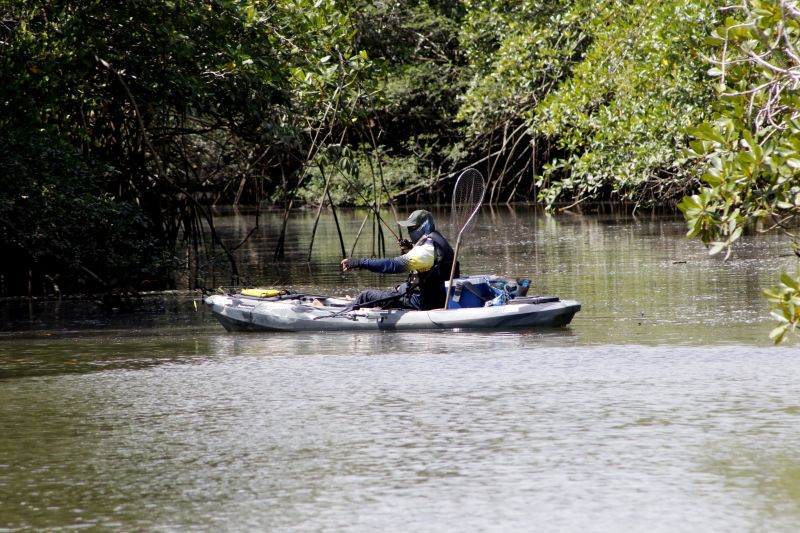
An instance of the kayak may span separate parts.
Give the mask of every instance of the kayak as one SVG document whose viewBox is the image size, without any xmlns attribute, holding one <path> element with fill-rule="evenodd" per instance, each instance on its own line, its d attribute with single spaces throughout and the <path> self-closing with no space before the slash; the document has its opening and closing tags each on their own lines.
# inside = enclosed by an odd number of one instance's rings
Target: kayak
<svg viewBox="0 0 800 533">
<path fill-rule="evenodd" d="M 334 297 L 287 294 L 274 290 L 261 292 L 252 290 L 237 294 L 215 294 L 204 299 L 213 314 L 228 331 L 370 331 L 460 329 L 496 329 L 554 327 L 565 327 L 582 307 L 577 301 L 561 299 L 555 296 L 527 296 L 510 299 L 499 305 L 427 310 L 391 309 L 373 308 L 351 309 L 348 300 Z"/>
</svg>

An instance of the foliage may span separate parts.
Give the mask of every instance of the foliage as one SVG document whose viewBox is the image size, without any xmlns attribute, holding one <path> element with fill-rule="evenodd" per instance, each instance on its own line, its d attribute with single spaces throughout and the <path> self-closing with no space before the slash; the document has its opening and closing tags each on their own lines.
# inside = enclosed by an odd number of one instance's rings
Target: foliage
<svg viewBox="0 0 800 533">
<path fill-rule="evenodd" d="M 436 179 L 441 167 L 455 164 L 450 158 L 462 135 L 456 119 L 460 95 L 464 93 L 467 77 L 465 73 L 466 66 L 459 38 L 459 23 L 464 11 L 463 3 L 447 0 L 442 2 L 402 0 L 396 3 L 367 2 L 358 19 L 358 46 L 363 48 L 375 64 L 374 75 L 379 84 L 369 111 L 369 129 L 360 128 L 354 149 L 360 149 L 364 158 L 373 158 L 373 165 L 386 165 L 385 174 L 392 175 L 388 189 L 394 195 L 417 185 L 422 177 Z M 376 159 L 379 153 L 386 161 Z"/>
<path fill-rule="evenodd" d="M 581 54 L 587 37 L 580 29 L 579 14 L 574 11 L 574 2 L 561 2 L 549 0 L 528 0 L 521 2 L 479 2 L 469 11 L 462 35 L 466 53 L 471 63 L 474 76 L 459 112 L 459 117 L 467 122 L 471 135 L 481 135 L 493 129 L 504 127 L 507 122 L 521 119 L 530 113 L 549 91 L 568 76 L 572 66 Z"/>
<path fill-rule="evenodd" d="M 689 169 L 675 164 L 676 154 L 681 147 L 684 129 L 704 114 L 710 94 L 702 82 L 702 63 L 696 54 L 708 23 L 713 20 L 712 2 L 667 2 L 634 2 L 627 9 L 597 10 L 587 20 L 587 31 L 591 32 L 591 43 L 569 80 L 540 105 L 535 124 L 545 136 L 556 139 L 556 146 L 564 151 L 564 155 L 546 166 L 543 175 L 544 195 L 558 195 L 565 189 L 575 198 L 595 198 L 602 187 L 609 188 L 622 198 L 639 202 L 669 198 L 691 181 Z"/>
<path fill-rule="evenodd" d="M 0 73 L 0 130 L 16 132 L 21 140 L 42 133 L 59 146 L 62 139 L 76 147 L 90 161 L 99 161 L 112 170 L 94 173 L 93 195 L 106 198 L 109 207 L 121 207 L 133 202 L 140 206 L 154 237 L 166 250 L 176 250 L 187 240 L 198 254 L 205 243 L 203 233 L 210 230 L 212 243 L 225 249 L 236 272 L 233 256 L 217 236 L 210 212 L 201 201 L 259 202 L 268 192 L 296 178 L 314 151 L 363 117 L 355 111 L 371 88 L 358 77 L 369 65 L 367 55 L 353 50 L 354 28 L 349 13 L 330 1 L 293 0 L 276 3 L 258 1 L 149 1 L 120 3 L 94 0 L 87 2 L 64 1 L 2 2 Z M 9 230 L 24 241 L 30 228 L 20 226 Z M 34 155 L 39 146 L 21 141 L 24 153 Z M 50 237 L 69 238 L 71 234 L 59 233 Z M 62 246 L 72 248 L 75 243 L 63 241 Z"/>
<path fill-rule="evenodd" d="M 230 173 L 233 154 L 247 167 L 252 167 L 247 154 L 266 151 L 258 147 L 277 138 L 276 115 L 288 102 L 286 91 L 289 76 L 273 19 L 260 16 L 261 2 L 144 1 L 123 3 L 95 0 L 87 2 L 6 2 L 0 33 L 4 44 L 0 62 L 0 129 L 21 132 L 20 139 L 40 130 L 54 140 L 64 139 L 79 149 L 89 160 L 103 162 L 114 170 L 96 174 L 98 191 L 109 194 L 110 202 L 134 202 L 142 208 L 155 238 L 167 249 L 177 248 L 184 239 L 200 243 L 203 224 L 207 224 L 217 244 L 212 220 L 197 198 L 210 187 L 225 190 L 231 181 L 239 181 L 240 176 Z"/>
<path fill-rule="evenodd" d="M 692 2 L 638 0 L 630 3 L 610 2 L 529 0 L 521 3 L 486 2 L 482 12 L 471 14 L 470 41 L 477 43 L 470 56 L 477 73 L 461 111 L 475 132 L 497 139 L 498 158 L 515 156 L 521 161 L 533 158 L 538 161 L 532 171 L 539 175 L 538 198 L 551 205 L 558 201 L 606 198 L 612 195 L 641 202 L 664 201 L 676 196 L 691 182 L 689 170 L 674 163 L 682 145 L 683 129 L 702 116 L 712 94 L 703 82 L 703 63 L 698 54 L 707 27 L 714 20 L 713 1 Z M 521 125 L 528 139 L 516 142 L 534 146 L 531 150 L 511 154 L 507 147 L 515 142 L 504 133 Z"/>
<path fill-rule="evenodd" d="M 2 290 L 27 287 L 36 292 L 43 286 L 43 292 L 88 292 L 140 285 L 148 279 L 158 279 L 162 254 L 151 236 L 144 213 L 134 204 L 116 201 L 97 187 L 96 175 L 112 172 L 109 168 L 88 164 L 71 146 L 44 138 L 26 139 L 22 141 L 4 136 L 0 141 L 0 173 L 3 185 L 0 189 L 0 246 L 4 253 L 2 272 L 4 283 Z"/>
<path fill-rule="evenodd" d="M 322 204 L 332 201 L 334 205 L 377 206 L 392 202 L 393 193 L 405 187 L 413 187 L 422 183 L 418 175 L 418 165 L 408 157 L 388 155 L 382 146 L 378 148 L 379 153 L 376 157 L 369 146 L 362 146 L 355 149 L 338 145 L 329 145 L 324 153 L 320 153 L 315 161 L 316 165 L 308 170 L 310 181 L 297 193 L 305 202 L 311 204 Z M 380 159 L 380 166 L 375 163 L 375 158 Z"/>
<path fill-rule="evenodd" d="M 461 3 L 406 0 L 390 3 L 364 0 L 353 4 L 324 3 L 314 9 L 331 10 L 329 15 L 340 22 L 333 28 L 304 29 L 296 25 L 295 30 L 312 36 L 303 58 L 319 56 L 319 60 L 293 67 L 292 110 L 286 119 L 305 135 L 303 158 L 297 179 L 287 181 L 273 191 L 272 200 L 286 197 L 312 203 L 324 202 L 326 187 L 334 202 L 361 205 L 385 202 L 438 176 L 441 167 L 452 163 L 460 133 L 454 118 L 459 105 L 458 96 L 464 91 L 463 58 L 459 48 L 457 19 L 463 15 Z M 325 71 L 313 68 L 317 64 L 330 65 Z M 342 38 L 335 37 L 337 27 Z"/>
<path fill-rule="evenodd" d="M 42 243 L 36 233 L 48 214 L 78 199 L 111 219 L 136 205 L 129 239 L 122 234 L 113 237 L 133 247 L 127 255 L 145 271 L 156 267 L 163 287 L 170 284 L 155 258 L 188 249 L 192 266 L 222 249 L 236 275 L 235 249 L 242 243 L 226 242 L 217 235 L 209 203 L 283 203 L 287 210 L 301 202 L 370 205 L 423 196 L 432 201 L 446 199 L 450 176 L 465 166 L 478 166 L 490 180 L 488 201 L 538 200 L 548 203 L 614 198 L 644 203 L 669 201 L 696 186 L 695 169 L 713 150 L 742 152 L 741 128 L 753 130 L 753 140 L 774 158 L 790 153 L 794 138 L 783 130 L 762 137 L 746 123 L 750 100 L 729 98 L 709 125 L 698 127 L 688 159 L 676 157 L 686 144 L 685 126 L 706 120 L 714 89 L 705 83 L 704 36 L 718 21 L 717 0 L 602 2 L 583 0 L 417 0 L 337 2 L 333 0 L 146 0 L 119 3 L 108 0 L 0 1 L 0 128 L 17 148 L 32 190 L 11 187 L 3 195 L 6 216 L 19 207 L 22 196 L 44 199 L 45 189 L 62 191 L 55 203 L 15 226 L 5 225 L 6 242 Z M 794 18 L 759 8 L 758 23 L 738 27 L 735 22 L 709 44 L 731 41 L 723 77 L 729 92 L 753 89 L 769 81 L 748 69 L 752 60 L 741 47 L 754 38 L 795 39 Z M 735 240 L 738 222 L 751 216 L 743 207 L 720 208 L 714 194 L 739 194 L 712 181 L 726 174 L 725 165 L 752 165 L 721 156 L 707 168 L 704 190 L 685 202 L 701 239 L 724 246 Z M 103 279 L 117 278 L 123 254 L 100 246 L 109 262 L 88 264 L 90 253 L 82 251 L 71 273 L 86 267 Z M 785 180 L 758 194 L 781 199 L 781 213 L 791 213 L 793 185 Z M 49 231 L 50 248 L 81 249 L 75 232 Z M 50 172 L 32 161 L 45 144 L 55 151 L 48 161 L 62 160 L 64 171 Z M 792 67 L 792 57 L 773 50 L 764 60 Z M 140 251 L 140 227 L 148 228 L 154 252 Z M 791 177 L 796 159 L 787 155 L 778 174 Z M 780 106 L 792 107 L 791 91 L 783 91 Z M 41 272 L 52 277 L 58 269 L 56 261 Z M 758 26 L 781 20 L 780 30 Z M 761 110 L 760 87 L 751 104 Z M 97 222 L 76 216 L 75 220 L 91 226 Z"/>
<path fill-rule="evenodd" d="M 797 327 L 800 322 L 800 283 L 797 278 L 786 274 L 782 274 L 778 286 L 764 291 L 764 295 L 772 305 L 773 309 L 772 316 L 778 320 L 780 324 L 771 331 L 770 336 L 776 344 L 782 342 L 788 333 L 795 332 Z"/>
<path fill-rule="evenodd" d="M 538 166 L 535 136 L 531 130 L 531 114 L 546 95 L 567 77 L 583 50 L 586 36 L 581 32 L 579 20 L 573 12 L 574 2 L 562 2 L 551 0 L 527 0 L 520 2 L 494 1 L 475 2 L 466 16 L 461 35 L 463 46 L 471 68 L 471 80 L 457 117 L 465 123 L 465 152 L 486 161 L 484 172 L 493 184 L 487 197 L 490 202 L 496 202 L 503 187 L 511 190 L 507 193 L 508 201 L 513 199 L 520 183 L 526 179 L 529 183 Z M 519 194 L 522 199 L 529 199 L 530 187 Z"/>
<path fill-rule="evenodd" d="M 709 60 L 713 65 L 708 74 L 714 78 L 719 97 L 713 119 L 689 130 L 694 137 L 686 154 L 703 164 L 702 187 L 698 193 L 684 198 L 679 206 L 689 225 L 689 236 L 698 237 L 709 247 L 712 254 L 725 250 L 730 253 L 731 247 L 747 229 L 754 228 L 760 232 L 778 230 L 787 233 L 797 251 L 798 237 L 794 230 L 800 210 L 800 102 L 797 94 L 800 59 L 797 52 L 800 41 L 800 13 L 794 2 L 749 0 L 731 10 L 724 23 L 710 34 L 709 42 L 717 47 L 717 55 Z M 786 327 L 772 336 L 781 341 L 787 331 L 793 330 L 798 321 L 795 305 L 797 279 L 784 275 L 779 286 L 767 293 L 769 299 L 778 309 Z"/>
</svg>

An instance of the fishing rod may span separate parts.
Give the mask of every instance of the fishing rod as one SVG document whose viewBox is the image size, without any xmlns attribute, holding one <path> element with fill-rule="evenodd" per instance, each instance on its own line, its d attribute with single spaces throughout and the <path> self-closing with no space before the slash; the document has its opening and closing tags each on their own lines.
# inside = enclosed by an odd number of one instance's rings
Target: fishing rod
<svg viewBox="0 0 800 533">
<path fill-rule="evenodd" d="M 356 187 L 343 171 L 337 169 L 339 173 L 352 191 L 358 195 L 367 206 L 375 215 L 378 220 L 395 238 L 398 242 L 402 242 L 403 240 L 382 218 L 379 211 L 375 206 L 375 202 L 370 202 L 368 198 Z"/>
</svg>

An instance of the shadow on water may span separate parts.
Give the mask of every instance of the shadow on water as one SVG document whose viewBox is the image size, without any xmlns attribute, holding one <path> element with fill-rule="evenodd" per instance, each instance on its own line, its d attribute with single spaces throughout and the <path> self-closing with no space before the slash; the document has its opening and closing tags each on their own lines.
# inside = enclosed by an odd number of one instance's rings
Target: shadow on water
<svg viewBox="0 0 800 533">
<path fill-rule="evenodd" d="M 24 335 L 51 334 L 74 331 L 97 332 L 155 328 L 167 326 L 183 328 L 199 324 L 197 312 L 202 306 L 201 295 L 199 291 L 144 294 L 137 300 L 124 307 L 107 306 L 88 298 L 84 299 L 40 299 L 30 300 L 18 298 L 0 299 L 0 338 L 20 334 Z"/>
<path fill-rule="evenodd" d="M 140 370 L 168 364 L 194 364 L 199 359 L 208 359 L 208 341 L 202 336 L 193 339 L 184 332 L 177 336 L 161 335 L 138 335 L 128 331 L 117 334 L 106 332 L 84 332 L 77 333 L 64 333 L 50 336 L 0 340 L 0 382 L 10 379 L 92 373 L 121 370 Z"/>
<path fill-rule="evenodd" d="M 196 302 L 194 294 L 146 295 L 133 311 L 105 310 L 90 300 L 41 300 L 30 302 L 19 300 L 4 300 L 0 305 L 0 380 L 68 374 L 82 374 L 102 371 L 142 369 L 160 365 L 190 362 L 207 353 L 204 337 L 210 329 L 216 330 L 216 323 L 208 314 L 202 302 Z"/>
</svg>

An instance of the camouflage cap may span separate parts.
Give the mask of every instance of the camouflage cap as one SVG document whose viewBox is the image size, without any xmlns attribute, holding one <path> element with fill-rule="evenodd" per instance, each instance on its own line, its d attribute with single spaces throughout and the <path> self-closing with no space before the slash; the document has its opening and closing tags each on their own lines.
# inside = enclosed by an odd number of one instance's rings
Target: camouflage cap
<svg viewBox="0 0 800 533">
<path fill-rule="evenodd" d="M 416 210 L 410 214 L 407 220 L 403 221 L 397 221 L 398 225 L 405 227 L 415 227 L 419 226 L 424 223 L 430 214 L 427 210 Z"/>
</svg>

